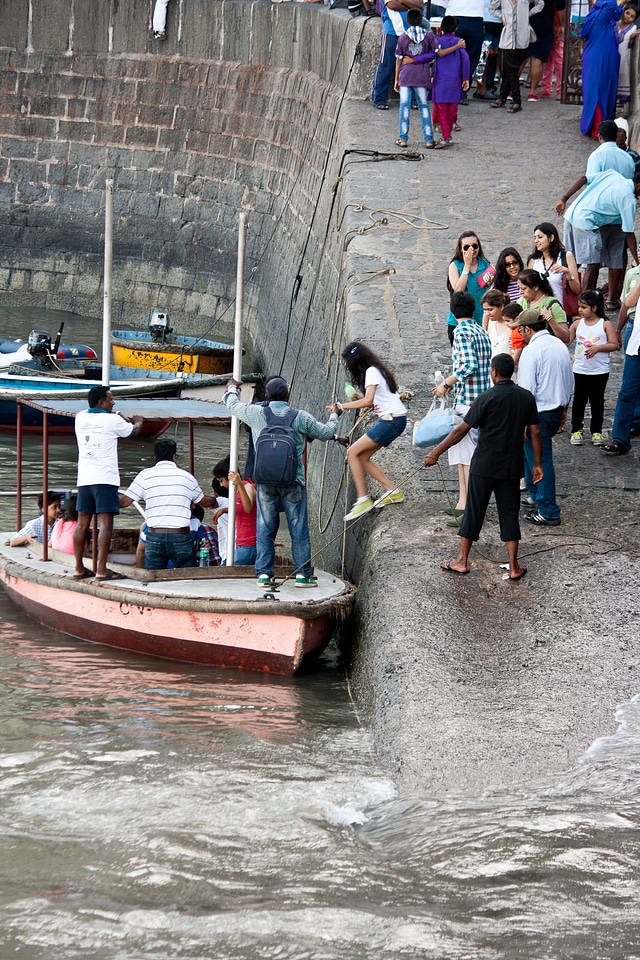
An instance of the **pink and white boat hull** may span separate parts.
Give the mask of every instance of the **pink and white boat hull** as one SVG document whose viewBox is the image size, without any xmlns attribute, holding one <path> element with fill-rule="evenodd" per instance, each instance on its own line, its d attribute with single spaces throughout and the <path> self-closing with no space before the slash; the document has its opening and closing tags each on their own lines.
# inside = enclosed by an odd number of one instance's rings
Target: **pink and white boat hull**
<svg viewBox="0 0 640 960">
<path fill-rule="evenodd" d="M 264 671 L 288 675 L 295 673 L 309 654 L 321 652 L 331 638 L 340 612 L 335 601 L 315 603 L 306 599 L 259 600 L 260 594 L 246 600 L 188 596 L 188 581 L 181 586 L 183 593 L 167 596 L 156 583 L 154 592 L 146 591 L 147 585 L 131 581 L 116 581 L 106 584 L 90 580 L 75 582 L 67 572 L 61 577 L 57 571 L 58 565 L 36 560 L 24 565 L 8 561 L 0 554 L 0 579 L 13 602 L 40 623 L 74 637 L 140 653 L 177 661 Z M 346 613 L 352 604 L 351 587 L 338 580 L 345 589 Z M 229 582 L 222 581 L 215 589 L 230 590 Z M 200 579 L 200 588 L 211 583 Z M 295 614 L 296 600 L 301 614 Z M 254 581 L 249 581 L 251 588 L 256 591 Z"/>
</svg>

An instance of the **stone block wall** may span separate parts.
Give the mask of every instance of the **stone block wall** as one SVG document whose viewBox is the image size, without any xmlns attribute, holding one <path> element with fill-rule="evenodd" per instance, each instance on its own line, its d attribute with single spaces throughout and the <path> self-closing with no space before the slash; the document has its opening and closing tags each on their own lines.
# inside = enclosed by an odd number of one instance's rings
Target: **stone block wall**
<svg viewBox="0 0 640 960">
<path fill-rule="evenodd" d="M 283 262 L 292 268 L 302 247 L 313 257 L 307 236 L 334 147 L 341 100 L 360 59 L 355 49 L 364 22 L 310 8 L 214 0 L 176 0 L 169 5 L 168 40 L 163 45 L 149 37 L 150 1 L 96 4 L 91 0 L 53 0 L 33 6 L 32 0 L 0 1 L 3 46 L 0 50 L 0 290 L 28 301 L 100 316 L 105 179 L 114 178 L 114 319 L 144 323 L 150 308 L 159 304 L 198 327 L 224 315 L 222 327 L 232 315 L 238 209 L 251 209 L 247 304 L 254 310 L 254 289 L 281 284 Z M 290 299 L 288 288 L 276 301 Z"/>
<path fill-rule="evenodd" d="M 330 218 L 347 137 L 342 129 L 341 110 L 346 96 L 367 97 L 380 26 L 322 7 L 229 0 L 174 0 L 169 4 L 168 40 L 161 44 L 150 36 L 152 0 L 37 0 L 0 0 L 0 300 L 74 311 L 98 319 L 102 312 L 105 180 L 114 179 L 114 249 L 112 307 L 114 325 L 145 325 L 152 307 L 167 309 L 178 332 L 229 337 L 234 313 L 238 211 L 250 210 L 247 246 L 246 320 L 257 364 L 267 373 L 281 373 L 293 383 L 293 401 L 323 419 L 331 396 L 327 363 L 343 266 L 341 234 Z M 313 444 L 310 454 L 313 494 L 323 485 L 324 445 Z M 342 457 L 330 457 L 330 490 L 338 484 Z"/>
</svg>

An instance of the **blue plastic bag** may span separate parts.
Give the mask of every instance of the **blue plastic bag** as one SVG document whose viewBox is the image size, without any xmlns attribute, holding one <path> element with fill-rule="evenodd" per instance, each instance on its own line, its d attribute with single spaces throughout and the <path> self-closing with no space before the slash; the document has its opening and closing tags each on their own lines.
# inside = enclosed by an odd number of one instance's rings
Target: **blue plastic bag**
<svg viewBox="0 0 640 960">
<path fill-rule="evenodd" d="M 413 440 L 414 446 L 421 448 L 434 446 L 442 441 L 460 421 L 460 417 L 449 407 L 445 398 L 440 399 L 434 398 L 430 409 L 425 417 L 414 425 Z"/>
</svg>

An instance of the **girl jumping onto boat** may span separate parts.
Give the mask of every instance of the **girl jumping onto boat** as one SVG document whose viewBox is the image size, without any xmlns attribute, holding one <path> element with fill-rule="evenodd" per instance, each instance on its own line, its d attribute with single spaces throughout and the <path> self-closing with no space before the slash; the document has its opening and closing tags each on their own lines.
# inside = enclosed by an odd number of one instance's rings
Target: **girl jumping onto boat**
<svg viewBox="0 0 640 960">
<path fill-rule="evenodd" d="M 406 428 L 407 410 L 399 396 L 396 380 L 389 369 L 374 352 L 361 343 L 354 341 L 347 346 L 341 356 L 358 394 L 355 399 L 331 405 L 326 409 L 340 414 L 343 410 L 375 408 L 379 421 L 363 436 L 348 449 L 347 459 L 356 489 L 357 498 L 352 508 L 344 518 L 348 521 L 361 516 L 374 508 L 374 500 L 367 494 L 366 473 L 379 482 L 388 493 L 376 503 L 380 507 L 404 501 L 404 495 L 377 465 L 371 462 L 372 456 L 382 447 L 388 447 Z"/>
</svg>

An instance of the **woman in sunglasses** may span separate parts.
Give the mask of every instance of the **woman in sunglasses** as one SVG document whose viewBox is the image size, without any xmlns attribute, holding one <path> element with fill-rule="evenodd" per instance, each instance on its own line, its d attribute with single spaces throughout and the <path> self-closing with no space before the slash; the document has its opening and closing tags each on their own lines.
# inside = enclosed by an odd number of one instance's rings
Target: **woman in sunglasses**
<svg viewBox="0 0 640 960">
<path fill-rule="evenodd" d="M 511 302 L 517 302 L 521 295 L 517 280 L 519 274 L 524 268 L 523 260 L 516 247 L 507 247 L 501 251 L 496 262 L 496 272 L 493 285 L 494 289 L 506 294 Z"/>
<path fill-rule="evenodd" d="M 464 231 L 458 239 L 456 248 L 448 269 L 447 286 L 451 295 L 460 292 L 467 292 L 474 298 L 475 306 L 473 318 L 476 323 L 482 325 L 484 311 L 481 303 L 481 299 L 492 280 L 485 281 L 483 276 L 490 266 L 490 262 L 484 257 L 480 241 L 474 231 Z M 449 340 L 453 345 L 453 333 L 457 322 L 450 309 L 447 322 Z"/>
</svg>

